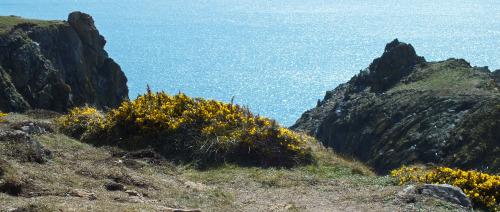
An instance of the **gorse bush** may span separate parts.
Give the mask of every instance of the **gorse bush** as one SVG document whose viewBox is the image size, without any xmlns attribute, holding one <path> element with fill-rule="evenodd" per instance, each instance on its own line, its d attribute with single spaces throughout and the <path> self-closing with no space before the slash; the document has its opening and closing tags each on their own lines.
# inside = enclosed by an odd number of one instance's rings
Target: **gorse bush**
<svg viewBox="0 0 500 212">
<path fill-rule="evenodd" d="M 79 137 L 86 133 L 96 132 L 97 129 L 104 129 L 104 115 L 94 108 L 90 107 L 78 107 L 70 110 L 68 114 L 60 117 L 55 121 L 59 125 L 62 132 L 73 137 Z"/>
<path fill-rule="evenodd" d="M 7 114 L 0 111 L 0 122 L 4 122 L 6 121 L 2 118 L 5 117 Z"/>
<path fill-rule="evenodd" d="M 467 196 L 471 199 L 476 206 L 484 207 L 496 211 L 500 210 L 500 176 L 483 173 L 476 171 L 466 171 L 458 169 L 453 169 L 446 167 L 440 167 L 428 169 L 420 167 L 406 167 L 404 166 L 399 169 L 391 171 L 391 176 L 399 178 L 400 185 L 409 182 L 434 183 L 439 184 L 448 184 L 456 186 L 462 189 Z"/>
<path fill-rule="evenodd" d="M 288 166 L 307 162 L 312 160 L 311 151 L 304 136 L 280 126 L 270 119 L 254 115 L 247 109 L 234 104 L 223 103 L 218 101 L 198 98 L 191 98 L 181 93 L 175 96 L 171 96 L 163 92 L 154 93 L 148 90 L 146 94 L 139 96 L 136 100 L 123 102 L 120 107 L 112 110 L 103 118 L 94 108 L 78 108 L 71 110 L 69 114 L 61 117 L 58 122 L 63 130 L 74 136 L 78 133 L 71 133 L 75 125 L 78 130 L 83 124 L 85 131 L 84 140 L 97 140 L 130 148 L 137 148 L 152 147 L 167 156 L 178 157 L 190 160 L 197 160 L 205 162 L 217 162 L 226 161 L 256 163 L 262 165 L 273 165 Z"/>
</svg>

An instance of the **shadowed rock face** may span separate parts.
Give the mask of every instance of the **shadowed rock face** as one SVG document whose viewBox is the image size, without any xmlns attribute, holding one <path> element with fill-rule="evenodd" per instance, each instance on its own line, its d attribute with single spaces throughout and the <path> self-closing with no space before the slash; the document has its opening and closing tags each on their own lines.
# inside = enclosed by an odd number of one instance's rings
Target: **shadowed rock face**
<svg viewBox="0 0 500 212">
<path fill-rule="evenodd" d="M 361 88 L 370 87 L 371 92 L 382 92 L 388 89 L 397 83 L 403 77 L 411 73 L 411 72 L 417 64 L 425 62 L 425 58 L 417 56 L 417 55 L 414 49 L 410 44 L 402 43 L 396 39 L 386 45 L 384 53 L 380 58 L 376 58 L 369 67 L 367 71 L 363 72 L 354 79 L 353 84 Z"/>
<path fill-rule="evenodd" d="M 497 87 L 500 87 L 500 69 L 495 71 L 494 70 L 493 75 L 494 79 L 497 85 Z"/>
<path fill-rule="evenodd" d="M 369 164 L 380 174 L 405 164 L 430 163 L 465 168 L 475 168 L 493 172 L 500 172 L 500 108 L 500 98 L 498 72 L 491 72 L 486 68 L 471 67 L 469 63 L 461 59 L 451 59 L 439 62 L 427 62 L 421 57 L 417 56 L 412 46 L 395 40 L 387 45 L 382 56 L 374 60 L 370 66 L 348 82 L 327 93 L 317 107 L 305 112 L 302 116 L 291 128 L 309 133 L 338 152 L 353 156 Z"/>
<path fill-rule="evenodd" d="M 79 11 L 69 14 L 68 22 L 44 26 L 28 23 L 18 24 L 9 32 L 0 36 L 0 111 L 23 111 L 36 108 L 60 111 L 65 111 L 69 108 L 86 104 L 92 105 L 100 108 L 117 106 L 124 100 L 128 99 L 128 89 L 126 85 L 127 80 L 120 68 L 108 55 L 103 48 L 106 42 L 95 27 L 92 17 Z"/>
</svg>

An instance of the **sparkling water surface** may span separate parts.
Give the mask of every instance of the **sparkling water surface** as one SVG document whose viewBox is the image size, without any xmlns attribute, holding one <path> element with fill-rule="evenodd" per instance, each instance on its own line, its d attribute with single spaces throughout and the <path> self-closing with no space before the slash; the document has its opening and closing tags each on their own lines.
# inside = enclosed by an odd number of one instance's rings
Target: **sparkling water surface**
<svg viewBox="0 0 500 212">
<path fill-rule="evenodd" d="M 441 60 L 453 57 L 466 59 L 476 66 L 489 66 L 491 70 L 500 69 L 500 0 L 442 0 L 438 1 L 416 0 L 190 0 L 0 0 L 0 15 L 16 15 L 29 18 L 65 20 L 69 12 L 79 10 L 93 15 L 99 31 L 107 38 L 106 50 L 122 67 L 128 78 L 131 99 L 145 91 L 147 83 L 155 90 L 163 90 L 171 93 L 184 92 L 189 95 L 227 101 L 234 97 L 236 103 L 249 106 L 255 113 L 273 118 L 287 126 L 293 124 L 300 114 L 316 104 L 316 100 L 322 98 L 325 92 L 348 80 L 381 54 L 385 44 L 395 38 L 413 44 L 419 54 L 430 60 Z"/>
</svg>

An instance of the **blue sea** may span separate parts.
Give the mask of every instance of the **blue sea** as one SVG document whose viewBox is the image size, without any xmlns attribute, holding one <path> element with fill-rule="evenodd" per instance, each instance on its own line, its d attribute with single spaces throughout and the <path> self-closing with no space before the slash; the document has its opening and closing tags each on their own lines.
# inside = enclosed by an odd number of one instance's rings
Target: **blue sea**
<svg viewBox="0 0 500 212">
<path fill-rule="evenodd" d="M 286 0 L 0 0 L 0 15 L 16 15 L 29 18 L 65 20 L 69 12 L 78 10 L 92 15 L 100 32 L 108 39 L 106 50 L 122 67 L 128 78 L 131 99 L 145 91 L 148 84 L 155 90 L 163 90 L 171 93 L 184 92 L 189 95 L 227 101 L 234 99 L 236 103 L 248 106 L 256 113 L 276 119 L 284 125 L 289 127 L 306 110 L 315 106 L 317 99 L 321 99 L 325 92 L 348 80 L 381 54 L 386 43 L 396 38 L 412 44 L 420 55 L 425 56 L 427 60 L 441 60 L 453 57 L 466 59 L 476 66 L 488 66 L 492 69 L 500 69 L 500 0 Z"/>
</svg>

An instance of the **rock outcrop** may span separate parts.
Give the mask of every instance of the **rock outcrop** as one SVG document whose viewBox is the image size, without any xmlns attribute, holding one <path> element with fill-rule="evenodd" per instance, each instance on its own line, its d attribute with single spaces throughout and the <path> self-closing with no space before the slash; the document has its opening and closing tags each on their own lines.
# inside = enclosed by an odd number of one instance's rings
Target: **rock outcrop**
<svg viewBox="0 0 500 212">
<path fill-rule="evenodd" d="M 340 85 L 332 91 L 328 91 L 323 100 L 319 102 L 317 107 L 305 112 L 302 116 L 291 128 L 309 133 L 338 152 L 356 157 L 370 165 L 380 174 L 405 164 L 428 163 L 464 168 L 472 168 L 495 172 L 500 171 L 500 102 L 499 71 L 491 72 L 485 67 L 471 67 L 469 63 L 461 59 L 451 59 L 439 62 L 426 62 L 424 58 L 417 56 L 412 46 L 395 40 L 387 45 L 382 56 L 374 60 L 370 66 L 348 82 Z"/>
<path fill-rule="evenodd" d="M 47 160 L 47 158 L 50 158 L 52 153 L 48 150 L 43 147 L 37 140 L 33 139 L 32 135 L 20 130 L 6 130 L 0 129 L 0 141 L 5 149 L 13 150 L 9 152 L 5 150 L 0 151 L 4 155 L 9 155 L 13 157 L 18 158 L 20 161 L 27 162 L 45 163 Z"/>
<path fill-rule="evenodd" d="M 13 26 L 5 33 L 0 33 L 0 110 L 20 112 L 30 109 L 45 109 L 57 111 L 65 111 L 71 107 L 87 104 L 101 108 L 108 107 L 115 107 L 128 98 L 127 80 L 119 65 L 112 60 L 104 49 L 106 41 L 99 33 L 94 24 L 92 17 L 80 12 L 74 12 L 70 14 L 67 22 L 44 22 L 40 21 L 34 22 L 28 21 L 19 23 Z"/>
<path fill-rule="evenodd" d="M 419 200 L 421 196 L 428 196 L 436 198 L 441 199 L 448 202 L 459 205 L 466 208 L 472 208 L 472 204 L 470 200 L 462 190 L 458 187 L 446 184 L 425 184 L 421 185 L 411 185 L 406 188 L 402 191 L 398 193 L 397 198 L 405 202 L 411 203 Z"/>
<path fill-rule="evenodd" d="M 500 69 L 495 71 L 494 70 L 493 75 L 494 79 L 498 87 L 500 87 Z"/>
</svg>

